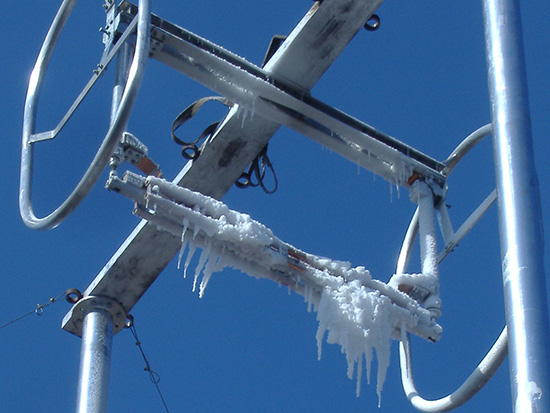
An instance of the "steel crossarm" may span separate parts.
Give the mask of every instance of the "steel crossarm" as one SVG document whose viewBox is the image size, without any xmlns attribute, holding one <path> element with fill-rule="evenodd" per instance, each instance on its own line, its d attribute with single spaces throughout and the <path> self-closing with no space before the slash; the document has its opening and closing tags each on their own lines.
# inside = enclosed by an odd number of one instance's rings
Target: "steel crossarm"
<svg viewBox="0 0 550 413">
<path fill-rule="evenodd" d="M 444 165 L 400 141 L 312 97 L 308 92 L 312 83 L 308 76 L 300 85 L 288 80 L 288 75 L 278 70 L 279 65 L 270 64 L 270 59 L 264 68 L 260 68 L 227 50 L 178 26 L 152 15 L 151 56 L 155 59 L 228 98 L 238 105 L 237 117 L 241 119 L 241 127 L 252 118 L 258 115 L 291 128 L 376 174 L 399 186 L 408 187 L 411 176 L 415 173 L 443 188 L 445 180 L 440 172 Z M 293 57 L 285 67 L 302 66 L 303 62 L 297 57 L 305 51 L 301 47 L 297 51 L 283 43 L 280 53 L 288 51 Z M 131 20 L 137 12 L 136 7 L 125 2 L 124 9 Z M 319 47 L 308 38 L 308 47 Z M 327 34 L 330 29 L 324 28 L 323 35 Z"/>
<path fill-rule="evenodd" d="M 315 3 L 279 49 L 263 68 L 271 77 L 301 90 L 306 94 L 380 5 L 383 0 L 335 0 Z M 232 109 L 214 136 L 195 161 L 188 163 L 175 179 L 176 183 L 220 200 L 248 165 L 268 142 L 280 125 L 260 115 L 255 116 L 243 125 L 237 109 Z M 84 292 L 84 296 L 104 296 L 116 299 L 126 312 L 130 311 L 177 253 L 181 245 L 181 239 L 141 221 L 111 258 Z M 81 315 L 72 308 L 63 320 L 62 328 L 76 335 L 81 336 Z M 131 11 L 131 3 L 123 2 L 120 7 Z"/>
</svg>

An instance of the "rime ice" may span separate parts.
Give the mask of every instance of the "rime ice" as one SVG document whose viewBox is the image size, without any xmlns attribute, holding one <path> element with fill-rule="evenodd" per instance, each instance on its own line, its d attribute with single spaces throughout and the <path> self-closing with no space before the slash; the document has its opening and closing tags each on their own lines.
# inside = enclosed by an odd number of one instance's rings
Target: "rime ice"
<svg viewBox="0 0 550 413">
<path fill-rule="evenodd" d="M 390 358 L 389 350 L 392 337 L 399 340 L 405 330 L 433 340 L 437 339 L 442 330 L 430 317 L 429 312 L 421 307 L 413 300 L 393 287 L 371 278 L 369 271 L 362 267 L 352 268 L 349 263 L 316 256 L 299 250 L 275 237 L 271 230 L 247 215 L 231 210 L 221 202 L 154 177 L 148 177 L 146 183 L 145 203 L 136 203 L 135 213 L 161 228 L 181 238 L 182 244 L 178 260 L 178 268 L 187 246 L 188 250 L 183 270 L 185 276 L 192 257 L 198 247 L 202 250 L 194 273 L 193 290 L 195 291 L 201 272 L 202 276 L 199 286 L 199 297 L 203 296 L 213 273 L 227 267 L 232 267 L 257 278 L 268 278 L 295 291 L 304 297 L 310 310 L 316 311 L 319 324 L 316 336 L 319 357 L 321 357 L 323 339 L 340 345 L 348 363 L 348 377 L 357 379 L 357 396 L 359 396 L 363 369 L 365 364 L 367 381 L 370 380 L 371 362 L 375 353 L 378 360 L 377 383 L 377 392 L 380 398 Z"/>
</svg>

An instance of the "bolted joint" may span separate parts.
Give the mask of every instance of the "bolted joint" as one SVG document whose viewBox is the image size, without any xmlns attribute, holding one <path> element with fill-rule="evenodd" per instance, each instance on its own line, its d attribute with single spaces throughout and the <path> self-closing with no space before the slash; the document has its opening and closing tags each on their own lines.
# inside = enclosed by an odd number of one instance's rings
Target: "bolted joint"
<svg viewBox="0 0 550 413">
<path fill-rule="evenodd" d="M 433 198 L 433 193 L 427 183 L 422 180 L 417 180 L 413 182 L 410 188 L 410 198 L 411 202 L 419 204 L 422 197 L 428 197 Z"/>
<path fill-rule="evenodd" d="M 430 312 L 432 318 L 436 320 L 440 317 L 442 313 L 441 309 L 442 305 L 441 299 L 438 293 L 434 293 L 427 296 L 423 303 L 423 307 Z"/>
<path fill-rule="evenodd" d="M 128 316 L 127 313 L 117 301 L 109 297 L 97 296 L 86 296 L 76 302 L 64 319 L 62 324 L 62 328 L 67 331 L 74 334 L 79 337 L 82 337 L 83 322 L 86 315 L 95 311 L 107 311 L 112 315 L 113 321 L 113 335 L 119 332 L 125 327 Z"/>
<path fill-rule="evenodd" d="M 406 294 L 417 302 L 425 309 L 430 312 L 432 319 L 437 320 L 441 315 L 442 302 L 440 298 L 439 287 L 439 282 L 437 278 L 434 274 L 421 274 L 397 274 L 393 275 L 389 282 L 390 286 Z"/>
</svg>

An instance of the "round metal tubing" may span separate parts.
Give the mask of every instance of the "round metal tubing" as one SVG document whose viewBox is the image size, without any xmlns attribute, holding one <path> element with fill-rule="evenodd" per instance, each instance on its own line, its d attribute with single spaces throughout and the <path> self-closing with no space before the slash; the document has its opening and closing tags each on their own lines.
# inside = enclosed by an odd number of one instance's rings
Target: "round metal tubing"
<svg viewBox="0 0 550 413">
<path fill-rule="evenodd" d="M 471 399 L 492 377 L 506 357 L 507 353 L 507 330 L 505 326 L 496 342 L 484 358 L 477 367 L 458 389 L 452 393 L 442 398 L 435 400 L 426 400 L 419 395 L 416 389 L 413 378 L 412 359 L 409 338 L 400 342 L 401 376 L 404 390 L 407 397 L 413 406 L 417 409 L 426 412 L 443 412 L 453 410 Z"/>
<path fill-rule="evenodd" d="M 400 342 L 400 354 L 401 376 L 404 391 L 410 402 L 416 409 L 427 412 L 442 412 L 454 409 L 467 402 L 486 384 L 501 365 L 507 354 L 507 330 L 505 326 L 498 339 L 474 371 L 456 391 L 444 397 L 434 400 L 428 400 L 421 397 L 417 392 L 413 377 L 412 358 L 410 344 L 408 336 Z M 480 141 L 492 133 L 492 125 L 488 124 L 478 129 L 462 141 L 444 162 L 446 166 L 443 172 L 447 177 L 463 157 Z M 403 274 L 406 270 L 414 243 L 419 231 L 419 209 L 417 208 L 409 225 L 397 262 L 396 274 Z"/>
<path fill-rule="evenodd" d="M 483 0 L 489 91 L 494 132 L 495 173 L 498 196 L 500 242 L 506 315 L 509 337 L 510 378 L 513 408 L 517 412 L 550 412 L 550 352 L 548 344 L 550 337 L 543 256 L 544 241 L 538 179 L 535 169 L 522 34 L 519 0 Z"/>
<path fill-rule="evenodd" d="M 108 392 L 109 386 L 113 328 L 113 316 L 107 309 L 100 307 L 91 308 L 84 317 L 82 335 L 80 370 L 77 395 L 77 407 L 76 411 L 79 413 L 103 413 L 107 411 Z"/>
<path fill-rule="evenodd" d="M 21 217 L 27 226 L 34 229 L 52 229 L 61 223 L 78 205 L 90 191 L 107 165 L 110 157 L 116 146 L 126 126 L 131 110 L 139 89 L 149 49 L 150 13 L 150 0 L 139 0 L 139 9 L 137 27 L 137 37 L 135 53 L 128 74 L 128 80 L 118 108 L 107 133 L 98 151 L 90 165 L 78 184 L 64 202 L 50 214 L 42 218 L 36 217 L 31 200 L 33 164 L 33 144 L 30 139 L 35 130 L 37 108 L 41 86 L 55 46 L 66 22 L 78 0 L 64 0 L 48 32 L 31 75 L 25 104 L 24 115 L 21 160 L 20 187 L 19 201 Z"/>
</svg>

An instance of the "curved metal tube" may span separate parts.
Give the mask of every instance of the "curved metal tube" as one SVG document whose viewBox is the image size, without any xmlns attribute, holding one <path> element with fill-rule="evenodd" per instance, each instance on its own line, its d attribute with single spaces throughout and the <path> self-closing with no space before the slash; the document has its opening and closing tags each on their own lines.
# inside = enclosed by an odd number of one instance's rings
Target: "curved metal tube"
<svg viewBox="0 0 550 413">
<path fill-rule="evenodd" d="M 31 200 L 33 160 L 33 146 L 29 139 L 34 132 L 36 120 L 36 114 L 40 91 L 45 73 L 58 39 L 75 5 L 78 0 L 64 0 L 46 36 L 30 78 L 25 105 L 24 114 L 21 161 L 20 188 L 19 201 L 21 217 L 27 226 L 34 229 L 52 229 L 61 223 L 78 205 L 90 191 L 107 165 L 120 137 L 126 126 L 131 110 L 139 89 L 149 49 L 150 5 L 150 0 L 139 0 L 139 10 L 137 28 L 137 41 L 133 60 L 128 73 L 128 81 L 116 116 L 112 121 L 109 129 L 96 155 L 80 181 L 65 201 L 50 214 L 42 218 L 35 217 Z"/>
<path fill-rule="evenodd" d="M 486 124 L 476 130 L 464 139 L 453 151 L 446 160 L 442 162 L 445 166 L 442 172 L 447 176 L 449 176 L 453 169 L 464 156 L 478 143 L 483 139 L 492 133 L 492 124 Z M 412 250 L 412 246 L 418 234 L 418 226 L 419 212 L 417 208 L 411 220 L 404 239 L 397 263 L 396 274 L 400 274 L 404 273 L 409 261 Z"/>
<path fill-rule="evenodd" d="M 452 410 L 463 404 L 473 397 L 491 378 L 507 355 L 507 329 L 505 325 L 499 337 L 485 357 L 474 371 L 456 391 L 442 398 L 435 400 L 425 400 L 418 394 L 414 382 L 412 370 L 412 359 L 409 338 L 400 342 L 400 360 L 402 384 L 407 397 L 415 409 L 427 412 L 440 412 Z M 443 163 L 447 166 L 442 172 L 448 176 L 461 159 L 478 143 L 484 138 L 492 133 L 492 125 L 488 124 L 475 131 L 463 140 Z M 404 273 L 411 255 L 413 245 L 418 233 L 419 212 L 417 208 L 408 227 L 397 262 L 396 274 Z"/>
<path fill-rule="evenodd" d="M 447 159 L 442 162 L 446 166 L 442 172 L 447 176 L 448 176 L 461 159 L 478 143 L 493 132 L 492 124 L 489 123 L 479 128 L 464 139 L 455 149 Z"/>
<path fill-rule="evenodd" d="M 413 376 L 410 343 L 408 339 L 400 342 L 400 353 L 401 375 L 404 390 L 407 397 L 413 406 L 417 409 L 426 412 L 442 412 L 451 410 L 456 408 L 468 401 L 487 383 L 497 370 L 507 355 L 508 343 L 507 327 L 505 326 L 494 345 L 472 373 L 456 391 L 438 400 L 426 400 L 419 396 L 414 383 Z"/>
</svg>

